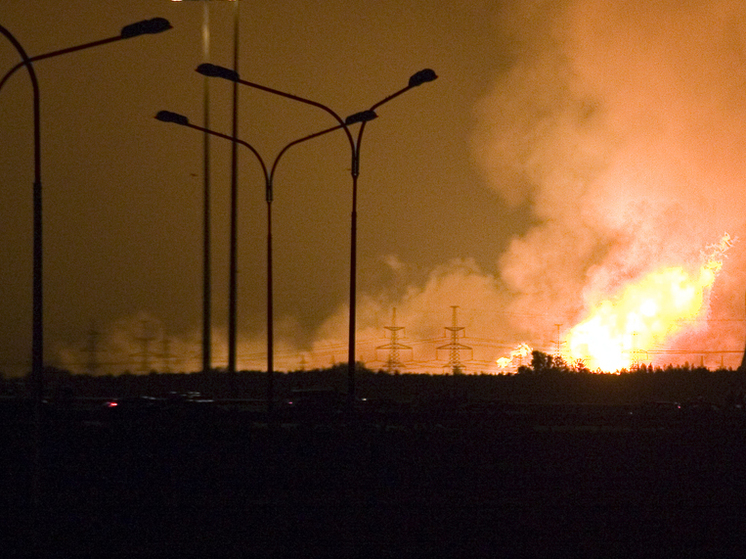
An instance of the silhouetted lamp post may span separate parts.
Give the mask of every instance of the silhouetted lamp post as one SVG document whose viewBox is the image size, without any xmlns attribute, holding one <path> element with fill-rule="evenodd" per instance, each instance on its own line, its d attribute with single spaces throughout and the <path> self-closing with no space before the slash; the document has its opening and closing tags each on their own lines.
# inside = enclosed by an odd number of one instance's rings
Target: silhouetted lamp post
<svg viewBox="0 0 746 559">
<path fill-rule="evenodd" d="M 0 31 L 13 45 L 21 57 L 22 61 L 9 70 L 0 80 L 0 90 L 15 71 L 26 65 L 30 77 L 33 91 L 34 146 L 33 222 L 33 246 L 32 361 L 31 376 L 35 405 L 35 420 L 37 427 L 37 453 L 39 442 L 44 387 L 43 378 L 43 284 L 42 207 L 40 105 L 40 96 L 38 82 L 33 63 L 37 61 L 62 55 L 142 35 L 159 33 L 172 28 L 170 24 L 165 18 L 155 18 L 128 25 L 122 28 L 119 35 L 105 39 L 30 57 L 14 36 L 0 24 Z"/>
<path fill-rule="evenodd" d="M 349 329 L 348 368 L 348 407 L 353 404 L 355 396 L 355 372 L 356 362 L 355 358 L 356 286 L 357 234 L 357 181 L 359 174 L 360 146 L 365 125 L 365 121 L 361 124 L 356 140 L 348 130 L 347 124 L 337 113 L 327 106 L 321 103 L 241 79 L 237 71 L 213 64 L 205 63 L 198 66 L 197 72 L 208 77 L 219 77 L 240 84 L 287 98 L 322 109 L 336 119 L 345 132 L 351 148 L 352 203 L 351 220 Z M 398 96 L 413 88 L 438 78 L 432 69 L 424 69 L 410 76 L 407 86 L 371 106 L 372 111 Z"/>
<path fill-rule="evenodd" d="M 42 261 L 43 257 L 42 242 L 42 193 L 41 170 L 40 109 L 40 99 L 38 83 L 33 65 L 37 61 L 70 53 L 142 35 L 159 33 L 172 28 L 170 24 L 165 18 L 155 18 L 124 26 L 119 35 L 105 39 L 30 57 L 26 53 L 20 44 L 5 27 L 0 26 L 0 31 L 9 39 L 21 56 L 22 61 L 9 70 L 0 81 L 0 89 L 15 71 L 26 65 L 30 76 L 33 90 L 34 138 L 33 238 L 33 296 L 32 377 L 37 401 L 41 402 L 43 391 L 43 300 Z"/>
<path fill-rule="evenodd" d="M 187 117 L 180 114 L 168 111 L 161 111 L 156 115 L 156 119 L 163 122 L 174 123 L 234 142 L 248 148 L 254 155 L 260 164 L 265 181 L 265 197 L 267 205 L 267 366 L 268 376 L 267 399 L 267 411 L 271 418 L 273 410 L 274 392 L 273 332 L 273 286 L 272 263 L 272 220 L 271 205 L 273 198 L 273 182 L 278 163 L 287 150 L 293 146 L 306 141 L 359 122 L 364 123 L 377 117 L 373 110 L 367 110 L 350 116 L 341 124 L 303 137 L 290 142 L 278 153 L 269 169 L 258 151 L 250 144 L 240 139 L 224 134 L 190 123 Z"/>
</svg>

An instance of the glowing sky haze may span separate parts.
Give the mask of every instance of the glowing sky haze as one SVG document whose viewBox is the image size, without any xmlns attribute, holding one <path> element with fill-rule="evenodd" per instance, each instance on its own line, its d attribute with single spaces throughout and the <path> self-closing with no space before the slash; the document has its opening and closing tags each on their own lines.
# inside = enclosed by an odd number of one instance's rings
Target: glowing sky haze
<svg viewBox="0 0 746 559">
<path fill-rule="evenodd" d="M 741 1 L 475 1 L 462 5 L 414 0 L 242 3 L 239 71 L 246 79 L 323 102 L 344 115 L 359 111 L 402 87 L 413 72 L 432 67 L 440 78 L 382 107 L 363 140 L 358 205 L 358 358 L 381 367 L 386 356 L 377 351 L 395 308 L 414 362 L 435 364 L 455 305 L 480 367 L 487 368 L 522 343 L 553 352 L 559 323 L 563 333 L 588 318 L 594 307 L 662 267 L 679 267 L 696 276 L 703 252 L 727 231 L 734 240 L 706 302 L 705 314 L 656 349 L 671 350 L 650 359 L 664 363 L 706 358 L 708 366 L 738 366 L 743 346 L 744 254 L 738 239 L 744 236 L 746 113 L 746 9 Z M 115 35 L 127 23 L 160 16 L 170 20 L 173 30 L 36 63 L 41 88 L 44 203 L 46 361 L 83 372 L 92 326 L 99 333 L 101 372 L 136 370 L 144 325 L 153 330 L 154 346 L 165 333 L 176 371 L 200 368 L 202 253 L 202 139 L 199 133 L 155 121 L 154 114 L 165 108 L 201 120 L 203 79 L 193 70 L 202 62 L 202 3 L 134 0 L 109 6 L 87 0 L 55 5 L 37 0 L 0 3 L 0 22 L 34 55 Z M 349 148 L 342 137 L 329 135 L 289 152 L 276 176 L 273 210 L 277 365 L 281 370 L 346 361 L 350 197 Z M 29 368 L 31 335 L 31 187 L 33 179 L 30 85 L 20 71 L 0 92 L 1 285 L 0 370 L 13 375 Z M 242 152 L 239 173 L 239 367 L 263 368 L 265 346 L 265 189 L 255 161 Z M 334 124 L 322 112 L 249 89 L 240 90 L 240 137 L 271 159 L 289 141 Z M 226 366 L 226 346 L 230 145 L 212 141 L 214 366 Z M 212 62 L 232 65 L 232 6 L 227 1 L 210 4 Z M 230 83 L 211 80 L 211 128 L 230 133 Z M 1 44 L 0 73 L 18 62 L 14 49 Z"/>
</svg>

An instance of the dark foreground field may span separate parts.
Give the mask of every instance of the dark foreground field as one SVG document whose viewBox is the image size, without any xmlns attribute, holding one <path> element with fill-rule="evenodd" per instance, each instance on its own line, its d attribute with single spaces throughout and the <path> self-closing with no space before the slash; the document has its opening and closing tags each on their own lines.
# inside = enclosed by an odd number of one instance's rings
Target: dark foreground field
<svg viewBox="0 0 746 559">
<path fill-rule="evenodd" d="M 34 432 L 24 413 L 4 413 L 1 429 L 0 488 L 2 557 L 26 554 L 67 557 L 86 555 L 161 556 L 302 556 L 306 557 L 497 556 L 631 556 L 721 557 L 742 555 L 746 550 L 746 419 L 739 410 L 677 409 L 637 406 L 487 406 L 443 412 L 369 411 L 353 417 L 330 415 L 283 416 L 269 426 L 260 414 L 235 408 L 178 408 L 114 413 L 86 410 L 48 410 L 43 434 L 40 503 L 32 502 Z"/>
</svg>

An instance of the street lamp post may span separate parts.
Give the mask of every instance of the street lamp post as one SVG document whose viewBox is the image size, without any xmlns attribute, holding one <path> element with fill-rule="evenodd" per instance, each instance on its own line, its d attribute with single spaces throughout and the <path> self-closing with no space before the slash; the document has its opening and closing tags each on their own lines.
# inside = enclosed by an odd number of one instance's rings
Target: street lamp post
<svg viewBox="0 0 746 559">
<path fill-rule="evenodd" d="M 348 380 L 348 407 L 352 407 L 355 397 L 355 370 L 356 366 L 355 351 L 356 319 L 357 215 L 357 182 L 359 174 L 360 148 L 365 121 L 361 124 L 356 140 L 347 128 L 347 123 L 333 110 L 324 104 L 242 79 L 236 71 L 220 66 L 208 63 L 203 63 L 196 69 L 200 74 L 210 77 L 219 77 L 233 82 L 250 87 L 287 98 L 322 109 L 336 119 L 345 132 L 351 149 L 352 203 L 351 217 L 349 313 Z M 409 80 L 407 86 L 399 90 L 371 106 L 371 111 L 413 88 L 437 79 L 436 73 L 430 69 L 424 69 L 412 75 Z"/>
<path fill-rule="evenodd" d="M 22 60 L 8 71 L 0 80 L 0 90 L 17 70 L 25 66 L 29 74 L 33 90 L 34 152 L 33 216 L 32 343 L 32 351 L 31 380 L 34 404 L 35 428 L 35 459 L 33 479 L 33 499 L 38 504 L 41 497 L 40 489 L 41 466 L 40 457 L 42 425 L 42 409 L 44 388 L 43 369 L 43 275 L 42 194 L 41 169 L 40 95 L 38 82 L 33 62 L 91 48 L 105 44 L 146 34 L 156 34 L 172 28 L 170 24 L 165 18 L 153 18 L 128 25 L 122 28 L 119 35 L 105 39 L 30 57 L 16 38 L 4 26 L 0 25 L 0 31 L 12 44 L 19 54 Z"/>
<path fill-rule="evenodd" d="M 371 109 L 350 116 L 342 124 L 302 137 L 291 142 L 281 149 L 269 169 L 258 151 L 249 143 L 237 138 L 224 134 L 190 123 L 187 117 L 170 111 L 161 111 L 156 115 L 156 119 L 163 122 L 174 123 L 200 131 L 204 133 L 232 141 L 236 145 L 241 145 L 249 149 L 257 159 L 262 170 L 265 182 L 265 198 L 267 206 L 267 370 L 268 374 L 267 397 L 267 407 L 268 417 L 272 418 L 274 397 L 273 320 L 272 230 L 272 219 L 271 204 L 273 200 L 273 182 L 278 163 L 285 153 L 293 146 L 358 122 L 364 123 L 375 118 L 376 114 Z"/>
<path fill-rule="evenodd" d="M 231 185 L 230 194 L 231 204 L 229 262 L 229 306 L 228 329 L 228 368 L 231 393 L 235 397 L 235 382 L 237 343 L 236 339 L 237 331 L 237 236 L 238 166 L 237 143 L 233 142 L 231 148 Z M 238 73 L 239 49 L 239 2 L 234 3 L 234 16 L 233 65 L 234 71 Z M 234 84 L 232 91 L 232 137 L 236 138 L 238 134 L 238 91 L 237 84 Z"/>
<path fill-rule="evenodd" d="M 172 28 L 170 24 L 165 18 L 155 18 L 124 26 L 119 35 L 109 38 L 30 57 L 17 40 L 5 27 L 0 26 L 0 32 L 13 44 L 23 60 L 8 71 L 0 80 L 0 90 L 15 72 L 25 65 L 31 78 L 33 93 L 34 135 L 33 234 L 33 273 L 32 368 L 31 375 L 35 399 L 39 412 L 43 394 L 43 282 L 42 267 L 43 261 L 42 238 L 42 201 L 40 115 L 40 97 L 38 83 L 33 63 L 37 61 L 87 49 L 106 44 L 147 34 L 156 34 Z"/>
</svg>

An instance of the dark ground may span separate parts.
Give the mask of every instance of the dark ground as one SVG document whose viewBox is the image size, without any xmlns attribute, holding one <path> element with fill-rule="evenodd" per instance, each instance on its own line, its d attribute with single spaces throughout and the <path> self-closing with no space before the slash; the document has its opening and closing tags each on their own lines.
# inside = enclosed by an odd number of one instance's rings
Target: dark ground
<svg viewBox="0 0 746 559">
<path fill-rule="evenodd" d="M 296 416 L 283 409 L 274 425 L 246 407 L 182 406 L 106 410 L 90 404 L 47 409 L 41 456 L 41 503 L 33 503 L 34 428 L 29 410 L 6 407 L 0 427 L 0 518 L 2 555 L 83 556 L 287 556 L 322 557 L 481 556 L 710 557 L 743 556 L 746 551 L 746 416 L 741 411 L 692 406 L 684 409 L 667 406 L 481 405 L 413 410 L 371 408 L 351 417 L 317 410 Z"/>
</svg>

